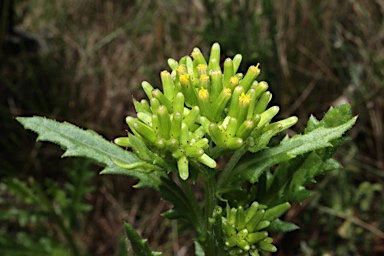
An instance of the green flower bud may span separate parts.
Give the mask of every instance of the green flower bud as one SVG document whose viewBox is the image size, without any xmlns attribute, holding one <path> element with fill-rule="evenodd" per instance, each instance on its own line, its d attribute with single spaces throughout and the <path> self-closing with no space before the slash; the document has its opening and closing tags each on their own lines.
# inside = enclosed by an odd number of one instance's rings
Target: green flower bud
<svg viewBox="0 0 384 256">
<path fill-rule="evenodd" d="M 235 256 L 240 255 L 244 255 L 244 251 L 241 249 L 237 247 L 233 249 L 228 252 L 230 256 L 231 254 L 231 256 L 233 255 Z"/>
<path fill-rule="evenodd" d="M 259 210 L 249 219 L 250 220 L 246 222 L 246 226 L 247 230 L 251 233 L 255 231 L 256 229 L 256 227 L 262 219 L 265 213 L 265 211 L 263 210 Z"/>
<path fill-rule="evenodd" d="M 204 116 L 200 116 L 198 121 L 199 121 L 202 126 L 207 134 L 208 132 L 209 134 L 209 130 L 208 128 L 211 122 Z"/>
<path fill-rule="evenodd" d="M 241 63 L 242 59 L 242 55 L 240 54 L 236 54 L 233 59 L 234 74 L 236 74 L 239 67 Z"/>
<path fill-rule="evenodd" d="M 192 52 L 191 55 L 194 60 L 194 61 L 196 65 L 196 66 L 201 65 L 207 65 L 207 63 L 204 57 L 199 48 L 195 47 Z"/>
<path fill-rule="evenodd" d="M 298 118 L 296 116 L 293 116 L 289 117 L 285 119 L 281 120 L 277 122 L 274 123 L 277 124 L 278 124 L 282 126 L 281 130 L 284 130 L 289 128 L 294 125 L 298 122 Z"/>
<path fill-rule="evenodd" d="M 241 81 L 242 78 L 243 80 L 243 74 L 241 73 L 236 73 L 235 76 Z"/>
<path fill-rule="evenodd" d="M 275 106 L 271 107 L 267 110 L 260 114 L 260 121 L 258 125 L 258 127 L 261 127 L 270 122 L 274 116 L 276 116 L 279 111 L 279 107 L 278 106 Z"/>
<path fill-rule="evenodd" d="M 151 127 L 141 122 L 137 121 L 138 122 L 134 122 L 133 125 L 134 128 L 140 136 L 146 139 L 151 143 L 154 144 L 157 139 L 157 137 L 155 133 Z"/>
<path fill-rule="evenodd" d="M 160 103 L 158 99 L 153 97 L 150 100 L 151 111 L 153 114 L 157 114 L 158 109 L 160 105 Z"/>
<path fill-rule="evenodd" d="M 237 149 L 241 148 L 244 144 L 244 142 L 242 138 L 234 137 L 230 138 L 227 138 L 225 142 L 226 142 L 226 147 L 230 149 Z"/>
<path fill-rule="evenodd" d="M 255 230 L 261 230 L 269 226 L 270 225 L 270 221 L 262 220 L 264 221 L 260 221 L 255 228 Z"/>
<path fill-rule="evenodd" d="M 259 82 L 255 81 L 252 85 L 251 88 L 255 89 L 256 91 L 256 99 L 258 99 L 263 93 L 267 91 L 268 87 L 269 87 L 267 82 L 263 81 Z"/>
<path fill-rule="evenodd" d="M 218 70 L 213 70 L 210 72 L 211 82 L 211 88 L 210 92 L 211 96 L 212 99 L 216 99 L 219 95 L 223 88 L 222 83 L 222 73 L 220 69 Z"/>
<path fill-rule="evenodd" d="M 226 132 L 225 134 L 227 138 L 230 138 L 235 136 L 236 135 L 237 127 L 237 119 L 234 117 L 227 116 L 228 118 L 228 122 L 226 126 Z"/>
<path fill-rule="evenodd" d="M 196 141 L 197 139 L 197 141 L 202 139 L 206 133 L 204 128 L 205 127 L 201 126 L 199 128 L 194 131 L 192 136 Z"/>
<path fill-rule="evenodd" d="M 268 232 L 264 231 L 260 231 L 262 232 L 256 232 L 248 234 L 248 235 L 245 239 L 248 243 L 253 244 L 257 243 L 268 237 Z"/>
<path fill-rule="evenodd" d="M 179 147 L 179 142 L 178 140 L 174 138 L 171 138 L 165 142 L 167 147 L 167 150 L 168 148 L 171 152 L 172 151 L 177 148 Z"/>
<path fill-rule="evenodd" d="M 173 119 L 172 117 L 171 124 L 170 137 L 178 140 L 180 136 L 181 132 L 181 129 L 183 117 L 181 113 L 179 112 L 177 112 L 173 114 Z"/>
<path fill-rule="evenodd" d="M 232 76 L 229 81 L 229 85 L 228 87 L 232 89 L 230 90 L 234 90 L 234 88 L 235 88 L 239 85 L 240 79 L 236 76 Z"/>
<path fill-rule="evenodd" d="M 134 127 L 134 123 L 138 120 L 137 119 L 130 116 L 127 116 L 125 120 L 131 130 L 135 135 L 139 135 L 139 136 L 141 135 L 137 134 L 137 132 Z"/>
<path fill-rule="evenodd" d="M 181 145 L 186 146 L 188 143 L 189 132 L 188 127 L 185 123 L 182 123 L 181 129 L 180 138 L 179 140 Z"/>
<path fill-rule="evenodd" d="M 178 166 L 179 174 L 180 178 L 184 180 L 188 179 L 189 175 L 188 158 L 184 155 L 180 157 L 177 162 Z"/>
<path fill-rule="evenodd" d="M 254 115 L 254 107 L 255 109 L 257 99 L 256 90 L 255 88 L 250 88 L 247 94 L 249 95 L 250 99 L 250 103 L 247 114 L 246 119 L 252 119 Z"/>
<path fill-rule="evenodd" d="M 152 130 L 154 130 L 154 131 L 156 135 L 160 135 L 159 124 L 159 120 L 157 115 L 155 114 L 153 114 L 151 118 Z"/>
<path fill-rule="evenodd" d="M 251 99 L 249 94 L 245 94 L 243 92 L 239 98 L 238 107 L 238 112 L 236 117 L 238 122 L 238 126 L 240 126 L 245 120 L 247 116 L 249 107 L 251 102 Z"/>
<path fill-rule="evenodd" d="M 168 111 L 171 112 L 172 112 L 172 104 L 171 100 L 166 97 L 159 89 L 154 89 L 152 92 L 152 96 L 159 100 L 160 104 L 166 106 Z"/>
<path fill-rule="evenodd" d="M 120 138 L 116 138 L 114 139 L 114 143 L 120 146 L 125 147 L 130 147 L 129 137 L 118 137 Z"/>
<path fill-rule="evenodd" d="M 270 252 L 276 252 L 277 250 L 277 248 L 273 245 L 270 243 L 264 241 L 261 241 L 258 243 L 258 247 L 262 250 Z"/>
<path fill-rule="evenodd" d="M 231 98 L 232 93 L 230 89 L 228 88 L 223 88 L 223 89 L 215 101 L 215 99 L 213 99 L 213 103 L 212 105 L 213 107 L 212 112 L 213 120 L 211 121 L 219 121 L 221 116 L 222 116 L 224 110 L 228 103 Z"/>
<path fill-rule="evenodd" d="M 230 208 L 229 212 L 229 214 L 227 210 L 227 220 L 231 225 L 235 225 L 236 223 L 236 219 L 237 209 L 235 208 Z"/>
<path fill-rule="evenodd" d="M 169 72 L 165 70 L 160 73 L 161 79 L 162 82 L 164 95 L 172 102 L 175 95 L 174 86 L 175 88 L 173 81 Z"/>
<path fill-rule="evenodd" d="M 180 79 L 181 76 L 187 74 L 187 69 L 185 65 L 186 64 L 181 64 L 180 62 L 180 64 L 176 70 L 177 74 L 177 77 Z M 184 60 L 185 62 L 185 59 Z"/>
<path fill-rule="evenodd" d="M 177 148 L 173 150 L 172 153 L 172 157 L 176 159 L 177 159 L 181 158 L 184 154 L 184 152 L 179 148 Z"/>
<path fill-rule="evenodd" d="M 159 121 L 159 126 L 160 136 L 165 139 L 169 139 L 170 137 L 171 122 L 169 114 L 166 106 L 162 105 L 160 105 L 158 109 L 158 113 L 157 114 Z"/>
<path fill-rule="evenodd" d="M 255 65 L 257 66 L 250 66 L 244 78 L 241 80 L 240 85 L 241 86 L 244 88 L 244 92 L 248 92 L 249 89 L 253 83 L 253 82 L 260 73 L 259 64 Z"/>
<path fill-rule="evenodd" d="M 235 73 L 234 72 L 233 63 L 232 59 L 228 58 L 224 61 L 224 68 L 223 83 L 223 87 L 229 87 L 229 82 L 231 78 L 232 77 L 233 77 Z"/>
<path fill-rule="evenodd" d="M 143 81 L 142 83 L 142 87 L 148 98 L 149 99 L 153 98 L 152 97 L 153 86 L 148 83 L 149 82 Z"/>
<path fill-rule="evenodd" d="M 240 86 L 238 86 L 233 90 L 233 94 L 232 96 L 228 113 L 228 116 L 236 117 L 238 120 L 238 124 L 239 122 L 241 123 L 237 117 L 238 117 L 239 105 L 240 96 L 243 94 L 244 94 L 244 88 Z"/>
<path fill-rule="evenodd" d="M 208 148 L 209 146 L 209 140 L 207 138 L 203 138 L 199 140 L 194 143 L 193 142 L 193 146 L 204 149 L 204 150 Z"/>
<path fill-rule="evenodd" d="M 265 111 L 269 103 L 272 98 L 272 94 L 268 91 L 266 92 L 264 92 L 259 100 L 256 104 L 254 109 L 254 113 L 256 114 L 260 114 Z"/>
<path fill-rule="evenodd" d="M 174 113 L 179 112 L 182 114 L 183 114 L 184 110 L 184 97 L 183 93 L 179 92 L 178 92 L 175 97 L 173 104 L 173 111 Z"/>
<path fill-rule="evenodd" d="M 257 211 L 259 208 L 259 203 L 256 201 L 255 200 L 247 210 L 246 213 L 245 221 L 248 222 L 253 216 Z"/>
<path fill-rule="evenodd" d="M 243 230 L 239 230 L 236 236 L 237 240 L 239 241 L 245 239 L 248 234 L 249 233 L 247 229 L 241 229 Z"/>
<path fill-rule="evenodd" d="M 255 128 L 255 124 L 254 124 L 253 120 L 245 120 L 240 126 L 237 130 L 236 135 L 238 137 L 243 138 L 241 139 L 246 140 L 251 133 L 254 128 Z"/>
<path fill-rule="evenodd" d="M 205 89 L 209 91 L 211 90 L 210 77 L 207 75 L 204 74 L 200 76 L 200 87 Z"/>
<path fill-rule="evenodd" d="M 235 236 L 237 232 L 235 228 L 234 229 L 234 225 L 232 225 L 228 222 L 226 218 L 222 217 L 222 224 L 223 230 L 226 236 Z"/>
<path fill-rule="evenodd" d="M 237 230 L 239 231 L 244 229 L 245 227 L 245 217 L 244 208 L 242 206 L 238 206 L 240 207 L 237 207 L 236 220 L 236 225 L 235 225 Z"/>
<path fill-rule="evenodd" d="M 138 119 L 142 121 L 144 123 L 148 125 L 151 125 L 151 115 L 143 112 L 141 112 L 137 113 L 137 115 Z"/>
<path fill-rule="evenodd" d="M 168 63 L 169 67 L 173 70 L 176 70 L 177 69 L 179 65 L 177 61 L 171 58 L 168 59 Z"/>
<path fill-rule="evenodd" d="M 166 144 L 164 139 L 162 138 L 158 138 L 155 143 L 156 147 L 160 149 L 161 149 L 165 148 Z"/>
<path fill-rule="evenodd" d="M 142 112 L 150 114 L 151 112 L 151 111 L 148 103 L 149 102 L 144 99 L 142 99 L 139 103 L 137 100 L 133 99 L 134 106 L 137 113 Z"/>
<path fill-rule="evenodd" d="M 248 242 L 244 239 L 243 239 L 239 241 L 238 240 L 237 245 L 238 247 L 245 251 L 249 251 L 251 247 L 250 246 Z"/>
<path fill-rule="evenodd" d="M 209 60 L 208 67 L 209 70 L 219 70 L 220 68 L 219 64 L 220 58 L 220 46 L 218 43 L 214 43 L 211 48 Z"/>
<path fill-rule="evenodd" d="M 272 221 L 278 218 L 287 211 L 291 207 L 290 203 L 286 202 L 284 203 L 283 203 L 268 209 L 265 213 L 263 219 L 263 220 Z"/>
<path fill-rule="evenodd" d="M 196 72 L 197 75 L 197 70 L 195 70 L 192 58 L 188 56 L 184 57 L 186 58 L 186 64 L 187 72 L 192 78 Z"/>
<path fill-rule="evenodd" d="M 211 110 L 210 103 L 210 95 L 207 89 L 201 88 L 198 92 L 198 102 L 200 110 L 202 115 L 208 117 L 206 118 L 211 119 L 210 117 L 212 112 Z"/>
<path fill-rule="evenodd" d="M 198 106 L 194 106 L 188 114 L 189 115 L 186 115 L 183 121 L 188 127 L 189 129 L 193 129 L 192 128 L 196 121 L 200 113 L 200 108 Z"/>
<path fill-rule="evenodd" d="M 249 150 L 254 153 L 266 148 L 266 147 L 273 136 L 277 134 L 277 133 L 281 131 L 282 126 L 278 124 L 272 124 L 268 127 L 270 130 L 263 131 L 262 134 L 255 138 L 255 145 L 251 147 L 249 147 Z"/>
<path fill-rule="evenodd" d="M 235 246 L 237 245 L 237 241 L 236 236 L 232 236 L 228 237 L 225 241 L 225 243 L 226 247 L 230 248 Z"/>
<path fill-rule="evenodd" d="M 214 143 L 218 146 L 225 147 L 225 135 L 222 131 L 217 124 L 212 122 L 208 127 L 209 134 Z"/>
<path fill-rule="evenodd" d="M 188 157 L 194 158 L 198 158 L 204 154 L 204 150 L 200 148 L 193 146 L 185 146 L 185 152 Z"/>
<path fill-rule="evenodd" d="M 198 158 L 198 161 L 207 166 L 211 168 L 216 168 L 216 164 L 215 160 L 210 157 L 206 154 L 204 153 L 203 155 Z"/>
<path fill-rule="evenodd" d="M 192 84 L 191 85 L 190 76 L 187 74 L 182 74 L 179 79 L 181 86 L 181 90 L 184 95 L 186 104 L 191 107 L 197 104 L 197 97 L 196 92 Z"/>
<path fill-rule="evenodd" d="M 200 64 L 196 66 L 197 70 L 197 71 L 199 75 L 200 76 L 204 75 L 208 75 L 208 66 L 205 64 Z"/>
</svg>

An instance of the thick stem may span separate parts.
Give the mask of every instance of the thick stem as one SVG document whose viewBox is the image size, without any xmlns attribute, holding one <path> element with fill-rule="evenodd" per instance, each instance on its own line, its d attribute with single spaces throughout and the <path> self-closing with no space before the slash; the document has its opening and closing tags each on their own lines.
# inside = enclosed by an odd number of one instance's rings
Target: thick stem
<svg viewBox="0 0 384 256">
<path fill-rule="evenodd" d="M 203 232 L 204 228 L 204 221 L 202 217 L 202 210 L 197 200 L 194 192 L 191 186 L 188 182 L 181 179 L 180 178 L 180 182 L 182 186 L 182 188 L 187 198 L 188 202 L 197 222 L 197 226 L 195 226 L 197 232 L 200 234 Z"/>
<path fill-rule="evenodd" d="M 206 255 L 217 255 L 216 252 L 216 244 L 215 240 L 218 238 L 215 238 L 213 234 L 211 233 L 213 229 L 212 226 L 213 224 L 208 220 L 212 217 L 213 211 L 214 209 L 217 204 L 216 191 L 216 184 L 215 175 L 212 174 L 214 173 L 206 173 L 206 175 L 203 175 L 203 180 L 205 187 L 205 202 L 204 221 L 206 241 Z"/>
</svg>

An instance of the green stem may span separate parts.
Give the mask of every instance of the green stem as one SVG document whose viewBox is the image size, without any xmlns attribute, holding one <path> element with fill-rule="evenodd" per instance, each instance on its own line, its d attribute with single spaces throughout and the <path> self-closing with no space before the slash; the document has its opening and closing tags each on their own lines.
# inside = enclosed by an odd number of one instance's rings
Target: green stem
<svg viewBox="0 0 384 256">
<path fill-rule="evenodd" d="M 204 220 L 204 224 L 205 228 L 204 231 L 206 239 L 206 254 L 204 255 L 217 255 L 216 252 L 216 244 L 215 240 L 216 238 L 209 232 L 212 232 L 212 223 L 208 220 L 212 217 L 213 211 L 214 209 L 217 204 L 216 191 L 216 184 L 215 175 L 212 173 L 207 172 L 209 173 L 203 173 L 206 175 L 202 175 L 202 177 L 205 187 L 205 203 Z"/>
<path fill-rule="evenodd" d="M 200 234 L 203 232 L 204 228 L 204 221 L 202 217 L 202 211 L 197 200 L 194 192 L 191 186 L 188 182 L 181 179 L 179 179 L 182 186 L 182 189 L 188 201 L 188 202 L 197 222 L 196 231 Z"/>
<path fill-rule="evenodd" d="M 246 150 L 242 150 L 235 153 L 232 156 L 226 165 L 221 174 L 217 182 L 217 187 L 220 192 L 228 181 L 231 176 L 232 172 L 232 171 L 236 165 L 243 155 L 247 152 Z"/>
</svg>

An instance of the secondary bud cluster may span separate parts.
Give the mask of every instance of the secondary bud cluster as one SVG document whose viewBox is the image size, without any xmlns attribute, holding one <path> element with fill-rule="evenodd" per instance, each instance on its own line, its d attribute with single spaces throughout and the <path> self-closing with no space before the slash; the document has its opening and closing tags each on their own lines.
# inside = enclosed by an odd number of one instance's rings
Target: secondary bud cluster
<svg viewBox="0 0 384 256">
<path fill-rule="evenodd" d="M 271 243 L 273 242 L 272 238 L 268 237 L 268 233 L 265 229 L 269 226 L 272 221 L 276 219 L 288 210 L 290 207 L 290 203 L 284 203 L 268 209 L 267 206 L 259 204 L 258 202 L 253 202 L 249 208 L 245 209 L 241 206 L 234 208 L 230 208 L 227 204 L 226 212 L 226 216 L 222 218 L 222 226 L 224 237 L 224 242 L 229 255 L 245 255 L 243 256 L 252 255 L 250 256 L 261 255 L 258 253 L 264 251 L 269 252 L 276 252 L 277 248 Z"/>
<path fill-rule="evenodd" d="M 126 121 L 134 134 L 142 139 L 161 156 L 168 152 L 177 160 L 180 177 L 187 180 L 189 173 L 189 161 L 197 161 L 211 168 L 216 168 L 216 162 L 207 154 L 209 146 L 232 150 L 236 150 L 245 147 L 254 153 L 266 147 L 272 136 L 296 123 L 298 118 L 293 117 L 274 123 L 269 123 L 279 110 L 277 106 L 266 109 L 273 95 L 267 91 L 268 87 L 266 82 L 259 82 L 255 80 L 260 72 L 259 65 L 249 67 L 248 72 L 244 75 L 237 72 L 242 59 L 241 55 L 236 55 L 233 59 L 227 58 L 224 62 L 223 72 L 220 66 L 220 45 L 216 43 L 212 46 L 208 63 L 198 48 L 193 49 L 191 56 L 184 57 L 178 62 L 170 58 L 168 62 L 172 72 L 165 71 L 161 72 L 161 78 L 163 90 L 153 88 L 148 82 L 143 82 L 142 87 L 149 100 L 135 101 L 135 106 L 137 113 L 137 118 L 127 117 Z M 129 145 L 129 142 L 118 143 L 128 139 L 118 138 L 116 143 L 123 146 Z"/>
</svg>

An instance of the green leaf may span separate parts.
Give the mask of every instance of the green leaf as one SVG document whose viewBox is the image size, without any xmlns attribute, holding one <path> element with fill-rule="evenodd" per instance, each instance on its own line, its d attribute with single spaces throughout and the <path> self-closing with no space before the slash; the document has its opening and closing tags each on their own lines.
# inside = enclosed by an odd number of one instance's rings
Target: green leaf
<svg viewBox="0 0 384 256">
<path fill-rule="evenodd" d="M 299 227 L 293 223 L 289 222 L 285 222 L 279 219 L 275 219 L 277 220 L 272 221 L 268 227 L 266 229 L 267 231 L 272 232 L 282 232 L 284 233 L 293 231 L 299 229 Z"/>
<path fill-rule="evenodd" d="M 194 241 L 195 249 L 195 255 L 198 256 L 205 256 L 204 248 L 201 245 L 198 241 Z"/>
<path fill-rule="evenodd" d="M 142 239 L 132 226 L 127 223 L 124 224 L 125 227 L 125 231 L 130 242 L 132 248 L 136 255 L 145 256 L 157 256 L 162 254 L 159 252 L 154 252 L 150 250 L 150 249 L 146 243 L 146 239 Z"/>
<path fill-rule="evenodd" d="M 35 116 L 33 117 L 17 117 L 16 119 L 27 129 L 34 131 L 39 135 L 37 139 L 43 141 L 49 141 L 60 145 L 65 151 L 62 157 L 84 157 L 89 158 L 106 166 L 104 170 L 102 170 L 101 174 L 119 174 L 128 175 L 139 179 L 140 180 L 136 187 L 151 187 L 157 190 L 160 182 L 159 174 L 155 173 L 149 174 L 130 170 L 126 170 L 115 165 L 114 162 L 124 163 L 128 165 L 142 161 L 133 154 L 106 140 L 95 132 L 91 130 L 85 130 L 66 122 L 57 122 L 57 121 L 42 117 Z"/>
<path fill-rule="evenodd" d="M 190 223 L 191 223 L 195 230 L 199 232 L 201 231 L 201 224 L 199 221 L 200 216 L 196 216 L 203 214 L 200 212 L 196 212 L 196 210 L 187 197 L 183 190 L 172 180 L 168 178 L 161 178 L 161 184 L 159 190 L 163 199 L 168 201 L 172 203 L 174 207 L 166 212 L 162 213 L 162 217 L 163 216 L 170 219 L 177 219 L 182 218 L 186 219 Z"/>
<path fill-rule="evenodd" d="M 334 169 L 340 168 L 341 166 L 337 161 L 331 158 L 328 158 L 328 154 L 327 150 L 321 150 L 309 153 L 291 160 L 279 164 L 273 175 L 270 173 L 268 178 L 260 179 L 260 188 L 257 192 L 256 198 L 259 202 L 267 205 L 270 207 L 285 202 L 300 202 L 312 196 L 313 192 L 305 189 L 305 186 L 311 182 L 315 182 L 314 177 Z M 266 180 L 268 180 L 268 185 L 263 184 Z"/>
<path fill-rule="evenodd" d="M 301 135 L 297 135 L 291 138 L 286 138 L 277 146 L 263 150 L 255 154 L 251 154 L 244 157 L 239 161 L 239 163 L 228 177 L 226 181 L 228 182 L 241 179 L 247 180 L 253 183 L 257 181 L 261 174 L 269 168 L 279 163 L 284 162 L 306 153 L 324 148 L 338 146 L 340 142 L 339 138 L 355 124 L 357 117 L 349 118 L 348 121 L 341 124 L 332 122 L 326 122 L 327 120 L 322 123 L 320 122 L 316 125 L 313 118 L 311 122 L 313 129 L 308 130 L 308 133 Z M 343 121 L 347 118 L 340 116 L 339 121 Z M 333 114 L 330 119 L 333 121 Z M 332 112 L 333 112 L 338 109 L 333 109 Z M 329 124 L 327 125 L 320 125 L 322 124 Z"/>
</svg>

